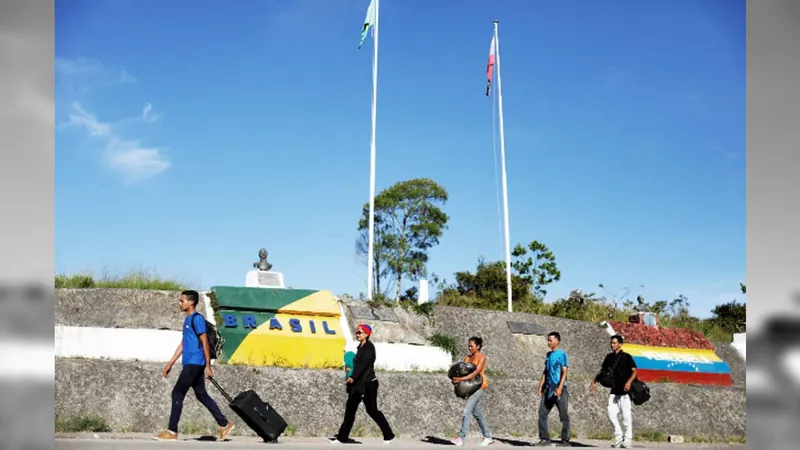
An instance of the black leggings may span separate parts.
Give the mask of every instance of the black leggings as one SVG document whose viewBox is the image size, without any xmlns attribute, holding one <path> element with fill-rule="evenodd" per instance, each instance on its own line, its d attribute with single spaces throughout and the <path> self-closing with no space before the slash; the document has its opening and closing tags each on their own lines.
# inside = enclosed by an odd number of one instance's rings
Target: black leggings
<svg viewBox="0 0 800 450">
<path fill-rule="evenodd" d="M 344 420 L 336 437 L 341 442 L 349 440 L 349 436 L 355 421 L 356 415 L 359 405 L 363 401 L 367 413 L 379 427 L 385 440 L 392 440 L 395 436 L 385 416 L 377 407 L 377 399 L 379 384 L 377 379 L 369 382 L 360 390 L 354 389 L 348 396 L 345 412 Z"/>
</svg>

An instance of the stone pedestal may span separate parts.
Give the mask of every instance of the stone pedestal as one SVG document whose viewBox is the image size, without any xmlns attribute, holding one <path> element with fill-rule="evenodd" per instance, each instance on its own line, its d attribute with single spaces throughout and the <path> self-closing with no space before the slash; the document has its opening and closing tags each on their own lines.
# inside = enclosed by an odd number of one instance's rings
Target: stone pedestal
<svg viewBox="0 0 800 450">
<path fill-rule="evenodd" d="M 283 274 L 278 272 L 257 270 L 252 270 L 247 272 L 245 284 L 246 287 L 269 288 L 279 288 L 277 289 L 285 288 Z"/>
</svg>

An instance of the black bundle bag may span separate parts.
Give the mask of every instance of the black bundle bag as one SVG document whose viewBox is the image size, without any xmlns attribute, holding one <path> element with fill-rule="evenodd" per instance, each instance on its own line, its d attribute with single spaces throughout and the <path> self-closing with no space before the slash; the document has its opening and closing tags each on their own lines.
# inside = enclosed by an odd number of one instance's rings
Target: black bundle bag
<svg viewBox="0 0 800 450">
<path fill-rule="evenodd" d="M 454 392 L 457 397 L 465 399 L 480 389 L 483 380 L 481 375 L 478 375 L 473 378 L 454 385 Z M 460 362 L 452 365 L 448 372 L 448 378 L 453 379 L 453 378 L 467 376 L 476 370 L 476 366 L 472 363 Z"/>
<path fill-rule="evenodd" d="M 283 418 L 273 409 L 269 403 L 263 401 L 254 390 L 247 390 L 240 393 L 234 398 L 231 398 L 227 392 L 220 386 L 214 378 L 210 378 L 211 382 L 222 394 L 228 402 L 231 408 L 245 423 L 249 427 L 260 437 L 266 442 L 277 441 L 279 436 L 285 431 L 287 424 Z"/>
</svg>

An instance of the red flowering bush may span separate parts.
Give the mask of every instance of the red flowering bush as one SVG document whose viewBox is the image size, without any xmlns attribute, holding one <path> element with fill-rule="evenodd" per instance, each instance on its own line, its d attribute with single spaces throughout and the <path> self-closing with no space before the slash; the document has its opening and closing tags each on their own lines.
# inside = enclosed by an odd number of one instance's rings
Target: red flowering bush
<svg viewBox="0 0 800 450">
<path fill-rule="evenodd" d="M 648 326 L 638 323 L 633 323 L 613 321 L 608 321 L 614 330 L 624 338 L 626 343 L 648 346 L 712 350 L 716 350 L 710 342 L 701 332 L 686 329 L 672 328 L 667 328 Z"/>
</svg>

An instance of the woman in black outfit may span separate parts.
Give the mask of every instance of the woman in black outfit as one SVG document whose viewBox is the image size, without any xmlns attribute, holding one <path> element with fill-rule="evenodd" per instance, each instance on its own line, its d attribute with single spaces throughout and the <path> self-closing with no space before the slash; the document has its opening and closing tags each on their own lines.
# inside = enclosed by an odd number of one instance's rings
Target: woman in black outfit
<svg viewBox="0 0 800 450">
<path fill-rule="evenodd" d="M 381 429 L 385 444 L 391 442 L 395 436 L 385 416 L 377 407 L 377 399 L 379 383 L 376 377 L 374 365 L 376 359 L 375 346 L 368 340 L 373 331 L 367 324 L 360 324 L 355 332 L 355 336 L 359 343 L 354 361 L 353 374 L 346 380 L 348 397 L 346 405 L 344 420 L 336 436 L 329 441 L 333 444 L 352 442 L 349 436 L 355 420 L 359 404 L 363 401 L 367 413 Z"/>
</svg>

